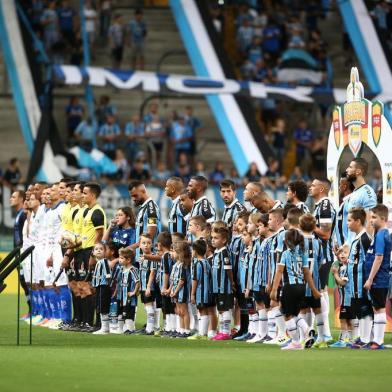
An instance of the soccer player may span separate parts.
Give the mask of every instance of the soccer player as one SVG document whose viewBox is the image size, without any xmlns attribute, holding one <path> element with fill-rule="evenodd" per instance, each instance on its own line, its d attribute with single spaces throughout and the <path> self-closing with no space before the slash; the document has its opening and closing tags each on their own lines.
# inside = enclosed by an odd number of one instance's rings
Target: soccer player
<svg viewBox="0 0 392 392">
<path fill-rule="evenodd" d="M 282 309 L 286 322 L 286 329 L 292 341 L 288 344 L 283 346 L 281 350 L 301 350 L 303 347 L 299 340 L 299 333 L 298 328 L 307 328 L 306 322 L 303 327 L 297 318 L 305 295 L 305 282 L 308 284 L 315 299 L 319 299 L 321 294 L 314 285 L 309 268 L 309 264 L 308 257 L 304 249 L 304 238 L 298 230 L 290 229 L 285 234 L 285 241 L 287 248 L 283 253 L 278 263 L 273 285 L 271 292 L 271 299 L 277 302 L 278 296 L 278 288 L 282 283 L 282 294 L 281 299 Z M 307 329 L 305 329 L 303 334 L 307 334 Z"/>
<path fill-rule="evenodd" d="M 368 169 L 368 164 L 364 158 L 355 158 L 350 163 L 346 171 L 348 181 L 352 183 L 355 188 L 349 199 L 347 208 L 348 210 L 359 207 L 365 209 L 367 216 L 366 220 L 368 233 L 371 233 L 373 229 L 370 224 L 370 209 L 376 206 L 377 202 L 377 197 L 374 190 L 367 184 L 365 179 Z M 348 234 L 347 242 L 350 243 L 356 235 L 350 232 Z M 343 224 L 345 226 L 345 220 Z"/>
<path fill-rule="evenodd" d="M 96 302 L 97 310 L 100 316 L 101 324 L 101 328 L 97 331 L 93 332 L 93 334 L 102 335 L 109 333 L 109 309 L 111 296 L 109 283 L 111 277 L 109 263 L 105 256 L 106 246 L 102 243 L 95 243 L 92 254 L 96 262 L 92 278 L 92 285 L 96 290 Z"/>
<path fill-rule="evenodd" d="M 244 201 L 249 203 L 251 208 L 250 207 L 250 212 L 253 213 L 258 212 L 258 210 L 254 205 L 253 207 L 252 201 L 255 195 L 260 194 L 264 189 L 262 184 L 258 182 L 249 182 L 245 187 L 244 189 L 243 196 Z"/>
<path fill-rule="evenodd" d="M 206 229 L 207 223 L 205 217 L 201 215 L 197 215 L 199 216 L 194 216 L 189 219 L 188 226 L 188 234 L 191 239 L 192 237 L 192 241 L 203 238 L 205 229 Z"/>
<path fill-rule="evenodd" d="M 177 177 L 171 177 L 166 181 L 165 192 L 166 196 L 172 200 L 172 204 L 171 208 L 169 212 L 168 229 L 170 233 L 179 232 L 186 234 L 187 223 L 185 219 L 187 212 L 183 207 L 180 201 L 180 196 L 184 189 L 184 184 L 181 178 Z"/>
<path fill-rule="evenodd" d="M 367 292 L 364 288 L 364 267 L 366 255 L 371 243 L 371 240 L 365 229 L 366 217 L 366 211 L 362 208 L 354 208 L 349 211 L 348 218 L 348 229 L 355 233 L 355 237 L 350 246 L 348 265 L 348 274 L 351 296 L 351 304 L 354 316 L 359 319 L 359 332 L 360 338 L 355 341 L 351 348 L 361 348 L 370 342 L 370 338 L 373 322 L 373 315 L 372 306 Z"/>
<path fill-rule="evenodd" d="M 216 220 L 216 214 L 215 210 L 210 201 L 206 198 L 205 193 L 208 186 L 208 181 L 205 177 L 201 176 L 193 176 L 190 180 L 187 187 L 187 191 L 188 195 L 193 201 L 193 205 L 192 209 L 190 213 L 190 217 L 200 215 L 204 216 L 207 222 L 212 222 Z"/>
<path fill-rule="evenodd" d="M 144 256 L 152 253 L 152 236 L 148 233 L 142 233 L 139 238 L 141 255 L 138 260 L 140 267 L 141 295 L 141 302 L 143 303 L 146 312 L 147 322 L 146 328 L 144 334 L 149 335 L 153 335 L 155 326 L 155 305 L 156 291 L 155 278 L 157 270 L 157 266 L 156 262 L 152 261 Z"/>
<path fill-rule="evenodd" d="M 369 345 L 368 349 L 382 349 L 383 345 L 386 322 L 386 302 L 389 284 L 391 252 L 391 238 L 387 228 L 388 214 L 388 207 L 382 204 L 378 204 L 370 210 L 371 216 L 371 225 L 373 226 L 375 234 L 366 255 L 364 272 L 366 281 L 363 289 L 368 290 L 372 304 L 374 313 L 374 335 L 373 342 Z"/>
<path fill-rule="evenodd" d="M 310 195 L 313 199 L 315 203 L 315 208 L 313 214 L 316 219 L 316 227 L 314 233 L 321 241 L 326 262 L 322 266 L 319 272 L 322 296 L 321 303 L 322 311 L 324 319 L 324 332 L 325 334 L 324 341 L 331 341 L 332 339 L 329 323 L 329 305 L 328 282 L 330 269 L 334 258 L 333 255 L 333 234 L 336 221 L 336 211 L 328 197 L 331 184 L 328 179 L 314 179 L 310 187 Z"/>
<path fill-rule="evenodd" d="M 305 203 L 307 199 L 309 191 L 308 186 L 305 181 L 301 180 L 297 180 L 295 181 L 289 182 L 288 187 L 286 194 L 286 198 L 287 202 L 294 204 L 298 208 L 304 213 L 309 213 L 310 211 Z"/>
<path fill-rule="evenodd" d="M 209 320 L 208 309 L 211 305 L 210 281 L 211 273 L 211 267 L 206 258 L 205 258 L 207 247 L 205 240 L 196 240 L 192 245 L 192 259 L 193 257 L 192 274 L 191 303 L 197 306 L 200 318 L 198 329 L 198 333 L 187 338 L 191 340 L 207 340 Z"/>
<path fill-rule="evenodd" d="M 244 205 L 240 203 L 236 196 L 236 184 L 231 180 L 226 179 L 220 182 L 220 194 L 223 201 L 225 205 L 223 214 L 222 219 L 228 226 L 231 229 L 234 222 L 240 212 L 247 211 Z"/>
<path fill-rule="evenodd" d="M 228 229 L 222 227 L 211 232 L 211 241 L 215 250 L 213 258 L 212 273 L 212 292 L 214 295 L 220 318 L 220 324 L 219 333 L 211 340 L 227 340 L 231 339 L 230 334 L 231 308 L 232 310 L 234 304 L 233 297 L 233 277 L 231 259 L 229 251 L 226 246 L 227 246 L 230 234 Z"/>
<path fill-rule="evenodd" d="M 118 333 L 131 334 L 135 332 L 135 317 L 137 305 L 137 298 L 140 287 L 140 277 L 139 270 L 134 265 L 135 257 L 135 253 L 132 249 L 126 248 L 119 248 L 119 261 L 122 267 L 120 274 L 120 304 Z"/>
<path fill-rule="evenodd" d="M 138 261 L 140 254 L 139 246 L 140 238 L 142 233 L 148 233 L 151 237 L 154 245 L 161 228 L 160 213 L 159 208 L 157 205 L 148 194 L 145 185 L 140 181 L 134 181 L 130 183 L 128 188 L 130 196 L 134 204 L 139 208 L 136 220 L 136 233 L 135 244 L 130 247 L 136 249 L 136 260 Z"/>
<path fill-rule="evenodd" d="M 349 199 L 354 189 L 354 184 L 347 179 L 347 173 L 342 173 L 339 183 L 339 188 L 338 188 L 340 204 L 338 209 L 336 222 L 335 229 L 335 233 L 336 249 L 340 248 L 345 243 L 348 238 L 347 217 L 349 209 Z"/>
<path fill-rule="evenodd" d="M 252 205 L 259 211 L 262 213 L 268 213 L 268 212 L 278 208 L 282 208 L 284 207 L 283 203 L 279 200 L 274 200 L 274 199 L 270 197 L 268 193 L 264 191 L 263 191 L 259 193 L 255 195 L 254 195 L 251 201 Z"/>
<path fill-rule="evenodd" d="M 105 212 L 99 204 L 97 200 L 101 193 L 101 188 L 99 184 L 92 182 L 84 184 L 83 191 L 83 204 L 87 207 L 83 213 L 83 219 L 81 237 L 82 241 L 81 246 L 82 249 L 80 257 L 81 265 L 79 266 L 79 276 L 81 273 L 81 278 L 86 278 L 86 274 L 94 265 L 94 261 L 91 257 L 92 250 L 95 244 L 102 241 L 103 235 L 107 225 L 106 216 Z M 93 327 L 95 306 L 91 288 L 89 281 L 80 281 L 79 284 L 84 294 L 81 296 L 82 320 L 85 332 L 93 331 Z"/>
</svg>

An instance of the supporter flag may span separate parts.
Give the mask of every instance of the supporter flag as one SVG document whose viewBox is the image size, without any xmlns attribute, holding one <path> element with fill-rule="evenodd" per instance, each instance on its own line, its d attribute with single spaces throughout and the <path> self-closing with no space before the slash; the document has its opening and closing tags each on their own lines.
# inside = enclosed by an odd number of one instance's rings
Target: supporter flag
<svg viewBox="0 0 392 392">
<path fill-rule="evenodd" d="M 323 73 L 318 68 L 318 62 L 308 53 L 304 50 L 300 49 L 288 49 L 283 53 L 281 62 L 278 68 L 277 77 L 279 82 L 298 82 L 312 84 L 320 84 L 323 78 Z"/>
</svg>

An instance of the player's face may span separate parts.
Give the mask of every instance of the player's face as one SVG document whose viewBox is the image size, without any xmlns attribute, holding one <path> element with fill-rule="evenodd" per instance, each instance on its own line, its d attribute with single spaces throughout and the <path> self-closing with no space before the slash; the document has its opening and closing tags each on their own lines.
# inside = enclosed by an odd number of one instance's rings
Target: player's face
<svg viewBox="0 0 392 392">
<path fill-rule="evenodd" d="M 282 222 L 281 221 L 279 218 L 279 216 L 275 214 L 269 214 L 268 227 L 271 231 L 276 232 L 280 227 Z"/>
<path fill-rule="evenodd" d="M 288 187 L 286 194 L 286 200 L 291 203 L 293 202 L 295 195 L 292 191 L 290 187 Z"/>
<path fill-rule="evenodd" d="M 256 224 L 253 223 L 251 219 L 249 219 L 247 226 L 247 228 L 246 228 L 249 233 L 253 235 L 256 232 L 257 228 Z"/>
<path fill-rule="evenodd" d="M 323 190 L 323 186 L 321 182 L 317 180 L 313 180 L 309 188 L 309 195 L 312 197 L 316 197 L 320 195 L 320 192 L 321 194 Z"/>
<path fill-rule="evenodd" d="M 94 247 L 93 253 L 94 255 L 97 259 L 101 259 L 104 258 L 105 254 L 105 247 L 101 244 L 96 244 Z"/>
<path fill-rule="evenodd" d="M 144 193 L 142 187 L 135 187 L 137 188 L 133 188 L 130 192 L 130 197 L 135 205 L 135 206 L 139 206 L 142 205 L 145 200 L 144 201 L 143 195 Z"/>
<path fill-rule="evenodd" d="M 348 229 L 354 232 L 357 232 L 357 230 L 360 225 L 360 220 L 354 220 L 352 216 L 349 212 L 347 220 Z"/>
<path fill-rule="evenodd" d="M 244 201 L 246 201 L 250 202 L 254 194 L 253 187 L 253 185 L 249 183 L 245 186 L 243 194 Z"/>
<path fill-rule="evenodd" d="M 140 244 L 140 248 L 144 254 L 150 254 L 151 252 L 152 243 L 150 239 L 149 238 L 141 237 Z"/>
<path fill-rule="evenodd" d="M 197 182 L 193 179 L 191 179 L 188 184 L 187 189 L 187 193 L 190 199 L 191 199 L 195 200 L 197 196 L 198 192 L 198 186 Z"/>
<path fill-rule="evenodd" d="M 251 234 L 245 231 L 241 236 L 241 238 L 245 246 L 249 246 L 250 245 L 252 241 L 252 237 Z"/>
<path fill-rule="evenodd" d="M 128 218 L 126 214 L 121 210 L 118 210 L 116 214 L 117 225 L 122 226 L 127 222 Z"/>
<path fill-rule="evenodd" d="M 123 256 L 119 256 L 119 261 L 120 265 L 126 265 L 127 259 Z"/>
<path fill-rule="evenodd" d="M 57 202 L 59 199 L 59 186 L 57 185 L 53 185 L 50 190 L 50 199 L 52 203 Z"/>
<path fill-rule="evenodd" d="M 34 185 L 30 184 L 27 189 L 26 191 L 25 198 L 28 202 L 29 201 L 31 194 L 35 193 L 34 192 Z"/>
<path fill-rule="evenodd" d="M 259 223 L 257 229 L 258 227 L 258 232 L 259 236 L 265 236 L 267 235 L 269 230 L 268 226 L 266 226 L 262 223 Z"/>
<path fill-rule="evenodd" d="M 42 193 L 44 188 L 42 187 L 44 186 L 38 183 L 37 182 L 34 186 L 34 192 L 37 198 L 40 199 L 41 199 Z"/>
<path fill-rule="evenodd" d="M 372 228 L 373 226 L 375 230 L 379 230 L 383 225 L 384 224 L 384 220 L 379 216 L 372 212 L 370 217 L 370 221 Z"/>
<path fill-rule="evenodd" d="M 65 196 L 65 201 L 71 203 L 72 203 L 73 200 L 72 191 L 71 187 L 67 187 L 66 189 Z"/>
<path fill-rule="evenodd" d="M 42 192 L 42 202 L 45 203 L 45 204 L 48 208 L 51 204 L 50 192 L 51 192 L 50 188 L 46 189 Z"/>
<path fill-rule="evenodd" d="M 222 199 L 226 205 L 228 205 L 232 203 L 235 197 L 235 193 L 233 189 L 229 188 L 223 188 L 220 190 L 220 194 Z"/>
<path fill-rule="evenodd" d="M 220 234 L 213 232 L 212 231 L 211 238 L 211 242 L 213 247 L 217 249 L 222 248 L 225 244 L 224 238 Z"/>
<path fill-rule="evenodd" d="M 89 188 L 90 187 L 84 187 L 83 192 L 83 203 L 88 206 L 92 204 L 95 200 L 95 196 L 94 195 Z"/>
<path fill-rule="evenodd" d="M 58 186 L 58 188 L 59 198 L 63 200 L 66 198 L 67 186 L 68 185 L 64 182 L 60 182 Z"/>
<path fill-rule="evenodd" d="M 246 222 L 243 219 L 239 218 L 236 223 L 237 227 L 237 231 L 240 233 L 241 233 L 245 230 L 246 226 Z"/>
<path fill-rule="evenodd" d="M 21 201 L 21 199 L 18 192 L 13 192 L 10 198 L 10 203 L 11 207 L 15 207 L 18 206 Z"/>
<path fill-rule="evenodd" d="M 347 169 L 346 168 L 347 179 L 352 182 L 356 180 L 358 173 L 357 175 L 357 171 L 356 167 L 355 162 L 351 161 Z"/>
<path fill-rule="evenodd" d="M 180 202 L 181 206 L 186 212 L 190 212 L 192 209 L 193 204 L 193 200 L 189 197 L 187 196 L 189 195 L 182 194 L 180 197 Z"/>
<path fill-rule="evenodd" d="M 40 203 L 40 202 L 33 193 L 30 197 L 29 201 L 27 203 L 29 209 L 34 210 L 39 207 Z"/>
<path fill-rule="evenodd" d="M 348 182 L 346 178 L 341 178 L 339 182 L 338 190 L 339 196 L 340 198 L 344 197 L 346 191 L 348 186 Z"/>
<path fill-rule="evenodd" d="M 197 232 L 197 228 L 198 228 L 194 221 L 190 221 L 189 223 L 188 230 L 189 234 L 195 235 Z"/>
<path fill-rule="evenodd" d="M 172 185 L 171 181 L 167 181 L 165 187 L 165 194 L 167 197 L 171 197 L 174 193 L 174 189 L 175 190 L 173 186 Z"/>
<path fill-rule="evenodd" d="M 81 190 L 80 184 L 76 184 L 72 192 L 72 194 L 73 200 L 77 203 L 81 203 L 83 198 L 83 194 Z"/>
</svg>

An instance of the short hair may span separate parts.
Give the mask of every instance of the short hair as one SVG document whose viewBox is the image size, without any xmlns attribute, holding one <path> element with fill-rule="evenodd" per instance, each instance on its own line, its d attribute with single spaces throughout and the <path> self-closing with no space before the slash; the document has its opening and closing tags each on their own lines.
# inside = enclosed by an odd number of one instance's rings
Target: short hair
<svg viewBox="0 0 392 392">
<path fill-rule="evenodd" d="M 206 253 L 207 249 L 207 245 L 205 241 L 206 240 L 199 239 L 192 243 L 192 248 L 198 256 L 200 256 L 204 257 Z"/>
<path fill-rule="evenodd" d="M 249 219 L 253 224 L 257 225 L 257 222 L 258 224 L 260 220 L 262 215 L 260 212 L 254 212 L 256 213 L 251 213 L 249 217 Z"/>
<path fill-rule="evenodd" d="M 228 228 L 226 227 L 218 227 L 213 229 L 213 233 L 220 235 L 223 238 L 227 241 L 229 241 L 230 236 L 230 232 Z"/>
<path fill-rule="evenodd" d="M 250 182 L 248 183 L 256 187 L 257 188 L 259 193 L 264 191 L 264 186 L 259 182 L 257 182 L 253 181 L 255 182 Z"/>
<path fill-rule="evenodd" d="M 302 231 L 307 232 L 313 232 L 316 227 L 316 221 L 315 217 L 311 214 L 309 213 L 307 213 L 300 216 L 299 221 L 299 226 Z"/>
<path fill-rule="evenodd" d="M 9 162 L 10 165 L 14 165 L 17 161 L 18 163 L 18 158 L 16 157 L 14 157 L 10 159 Z"/>
<path fill-rule="evenodd" d="M 159 234 L 157 238 L 157 242 L 161 244 L 162 246 L 166 248 L 170 248 L 172 244 L 172 237 L 169 231 L 164 231 L 160 233 Z"/>
<path fill-rule="evenodd" d="M 368 170 L 368 165 L 367 161 L 363 158 L 356 158 L 352 160 L 355 164 L 356 168 L 359 168 L 362 172 L 362 176 L 366 177 Z"/>
<path fill-rule="evenodd" d="M 236 220 L 241 219 L 246 223 L 248 223 L 249 218 L 250 214 L 250 212 L 248 211 L 240 211 L 242 212 L 238 213 Z"/>
<path fill-rule="evenodd" d="M 62 182 L 67 184 L 72 182 L 74 181 L 70 178 L 63 178 L 58 182 L 60 183 Z"/>
<path fill-rule="evenodd" d="M 290 209 L 287 214 L 287 222 L 291 225 L 293 225 L 298 226 L 301 215 L 303 215 L 303 211 L 296 207 Z"/>
<path fill-rule="evenodd" d="M 283 210 L 283 218 L 286 219 L 289 211 L 294 208 L 297 208 L 295 204 L 288 202 L 284 205 Z"/>
<path fill-rule="evenodd" d="M 195 225 L 199 225 L 202 231 L 203 230 L 204 230 L 206 226 L 206 218 L 204 216 L 200 215 L 197 215 L 192 217 L 189 219 L 189 223 L 191 220 Z"/>
<path fill-rule="evenodd" d="M 225 188 L 229 188 L 233 190 L 234 191 L 236 190 L 236 186 L 235 182 L 229 179 L 225 179 L 220 182 L 220 189 Z"/>
<path fill-rule="evenodd" d="M 185 234 L 184 234 L 180 232 L 173 232 L 171 235 L 172 239 L 172 241 L 173 243 L 175 238 L 176 239 L 182 241 L 185 239 Z"/>
<path fill-rule="evenodd" d="M 264 224 L 262 225 L 266 227 L 268 226 L 269 217 L 269 214 L 267 213 L 263 213 L 258 221 L 258 223 Z"/>
<path fill-rule="evenodd" d="M 208 186 L 208 181 L 206 177 L 199 175 L 195 175 L 197 176 L 193 176 L 192 175 L 191 180 L 197 181 L 196 182 L 202 185 L 203 190 L 206 190 Z"/>
<path fill-rule="evenodd" d="M 329 192 L 329 191 L 331 187 L 331 182 L 328 178 L 324 177 L 320 178 L 316 178 L 316 180 L 320 181 L 324 186 L 325 187 L 327 192 Z"/>
<path fill-rule="evenodd" d="M 279 208 L 275 209 L 269 212 L 269 215 L 276 215 L 280 216 L 282 220 L 284 219 L 284 215 L 283 214 L 284 210 L 282 208 Z"/>
<path fill-rule="evenodd" d="M 214 221 L 211 225 L 211 229 L 214 230 L 214 229 L 223 227 L 224 228 L 228 228 L 227 223 L 221 220 L 216 220 L 218 221 Z"/>
<path fill-rule="evenodd" d="M 100 196 L 101 192 L 101 186 L 97 183 L 93 182 L 89 182 L 84 185 L 84 188 L 88 187 L 90 190 L 95 196 L 97 199 Z"/>
<path fill-rule="evenodd" d="M 285 232 L 285 242 L 287 246 L 290 250 L 294 250 L 298 245 L 300 249 L 302 252 L 304 249 L 304 236 L 296 229 L 290 229 Z"/>
<path fill-rule="evenodd" d="M 23 199 L 24 202 L 26 199 L 26 195 L 25 191 L 21 190 L 15 190 L 15 193 L 17 193 L 19 198 Z"/>
<path fill-rule="evenodd" d="M 183 180 L 180 177 L 174 176 L 170 177 L 166 180 L 169 182 L 169 181 L 175 183 L 175 185 L 177 189 L 182 191 L 184 188 L 184 184 Z"/>
<path fill-rule="evenodd" d="M 119 252 L 119 256 L 124 257 L 124 258 L 132 261 L 133 263 L 135 259 L 135 251 L 130 248 L 120 248 L 118 252 Z"/>
<path fill-rule="evenodd" d="M 139 236 L 142 237 L 149 239 L 151 242 L 153 239 L 151 235 L 151 234 L 144 232 L 146 233 L 143 233 Z"/>
<path fill-rule="evenodd" d="M 308 192 L 309 192 L 308 186 L 305 181 L 301 180 L 295 180 L 297 181 L 292 181 L 288 183 L 288 187 L 296 196 L 300 201 L 305 202 L 308 196 Z"/>
<path fill-rule="evenodd" d="M 353 220 L 360 220 L 362 225 L 364 225 L 366 221 L 366 212 L 363 208 L 359 207 L 354 208 L 350 209 L 348 213 L 351 214 Z"/>
<path fill-rule="evenodd" d="M 381 218 L 385 218 L 384 219 L 386 222 L 388 219 L 389 211 L 387 206 L 383 204 L 377 204 L 376 206 L 370 209 L 370 211 Z"/>
<path fill-rule="evenodd" d="M 66 187 L 69 188 L 71 188 L 73 190 L 75 186 L 76 185 L 80 183 L 77 181 L 70 181 L 66 183 Z"/>
<path fill-rule="evenodd" d="M 132 189 L 136 188 L 145 184 L 142 181 L 138 180 L 133 180 L 135 181 L 131 181 L 128 186 L 128 190 L 131 191 L 132 191 Z"/>
</svg>

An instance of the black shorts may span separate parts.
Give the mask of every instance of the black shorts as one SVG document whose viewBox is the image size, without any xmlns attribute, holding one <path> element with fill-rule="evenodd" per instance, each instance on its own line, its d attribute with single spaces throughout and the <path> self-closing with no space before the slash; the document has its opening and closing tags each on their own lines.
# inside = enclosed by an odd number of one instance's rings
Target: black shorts
<svg viewBox="0 0 392 392">
<path fill-rule="evenodd" d="M 103 314 L 109 314 L 110 305 L 111 301 L 111 294 L 110 287 L 107 285 L 104 285 L 96 287 L 96 308 L 98 313 Z"/>
<path fill-rule="evenodd" d="M 257 303 L 263 303 L 267 309 L 268 308 L 270 307 L 270 297 L 268 293 L 266 291 L 265 287 L 262 287 L 260 291 L 252 291 L 252 295 L 254 299 Z"/>
<path fill-rule="evenodd" d="M 371 305 L 372 303 L 373 308 L 377 310 L 386 307 L 386 303 L 388 291 L 388 288 L 371 288 L 370 292 L 369 292 L 371 300 Z"/>
<path fill-rule="evenodd" d="M 372 305 L 368 297 L 366 296 L 362 298 L 352 298 L 351 301 L 351 306 L 354 318 L 356 317 L 359 319 L 363 318 L 367 316 L 372 316 L 373 314 Z"/>
<path fill-rule="evenodd" d="M 118 62 L 121 62 L 123 58 L 123 47 L 116 47 L 111 50 L 111 55 L 114 60 Z"/>
<path fill-rule="evenodd" d="M 344 320 L 351 320 L 355 318 L 353 313 L 352 308 L 351 306 L 341 306 L 340 309 L 339 319 Z"/>
<path fill-rule="evenodd" d="M 237 301 L 238 305 L 241 310 L 249 310 L 254 309 L 254 305 L 253 300 L 252 298 L 246 298 L 244 293 L 239 293 L 237 296 Z"/>
<path fill-rule="evenodd" d="M 162 308 L 162 296 L 160 290 L 156 290 L 158 291 L 155 291 L 155 296 L 156 308 Z"/>
<path fill-rule="evenodd" d="M 330 269 L 331 269 L 332 262 L 327 262 L 320 267 L 319 272 L 320 285 L 321 289 L 323 289 L 327 286 L 329 278 Z"/>
<path fill-rule="evenodd" d="M 84 265 L 84 259 L 83 250 L 81 249 L 79 250 L 74 252 L 73 258 L 74 262 L 74 266 L 75 280 L 80 281 L 84 280 L 87 273 L 87 270 Z M 82 265 L 84 269 L 84 272 L 82 272 Z"/>
<path fill-rule="evenodd" d="M 162 312 L 165 314 L 174 314 L 175 312 L 175 306 L 170 297 L 166 296 L 162 296 Z"/>
<path fill-rule="evenodd" d="M 287 285 L 283 286 L 282 290 L 281 303 L 281 310 L 285 317 L 293 316 L 297 316 L 301 308 L 301 304 L 303 303 L 305 295 L 305 285 L 301 284 L 296 284 L 294 285 Z"/>
<path fill-rule="evenodd" d="M 155 298 L 155 294 L 157 294 L 153 291 L 150 291 L 150 296 L 146 296 L 145 293 L 145 291 L 141 291 L 140 297 L 143 304 L 150 303 L 154 302 Z"/>
<path fill-rule="evenodd" d="M 234 305 L 234 299 L 233 294 L 214 294 L 215 300 L 216 302 L 217 310 L 221 312 L 226 311 L 228 311 L 232 309 Z"/>
<path fill-rule="evenodd" d="M 120 314 L 122 315 L 122 319 L 124 320 L 128 319 L 135 320 L 136 308 L 136 306 L 130 304 L 132 303 L 128 301 L 126 305 L 121 306 L 119 310 L 120 310 Z"/>
<path fill-rule="evenodd" d="M 321 300 L 319 299 L 315 299 L 312 295 L 311 297 L 307 296 L 305 296 L 301 309 L 310 308 L 314 309 L 321 308 Z"/>
</svg>

